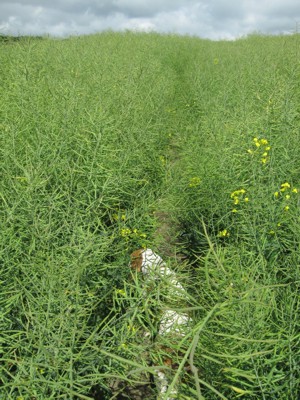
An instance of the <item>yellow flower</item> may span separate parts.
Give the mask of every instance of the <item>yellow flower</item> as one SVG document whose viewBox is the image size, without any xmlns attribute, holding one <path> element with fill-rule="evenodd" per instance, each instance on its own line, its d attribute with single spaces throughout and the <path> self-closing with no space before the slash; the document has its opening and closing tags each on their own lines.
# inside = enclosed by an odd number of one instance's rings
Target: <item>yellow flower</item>
<svg viewBox="0 0 300 400">
<path fill-rule="evenodd" d="M 274 194 L 274 197 L 277 198 L 279 197 L 279 193 L 277 190 Z"/>
<path fill-rule="evenodd" d="M 290 195 L 286 195 L 285 197 L 288 201 L 290 199 Z"/>
<path fill-rule="evenodd" d="M 289 206 L 285 206 L 284 209 L 284 211 L 287 211 L 291 208 Z"/>
<path fill-rule="evenodd" d="M 164 156 L 162 155 L 160 155 L 159 158 L 162 165 L 165 166 L 166 164 L 166 160 Z"/>
<path fill-rule="evenodd" d="M 256 147 L 260 147 L 260 143 L 259 142 L 255 142 Z"/>
<path fill-rule="evenodd" d="M 264 165 L 265 164 L 267 163 L 267 158 L 262 158 L 261 161 Z"/>
<path fill-rule="evenodd" d="M 221 231 L 218 233 L 219 238 L 220 237 L 226 237 L 230 236 L 230 234 L 227 229 L 225 229 Z"/>
<path fill-rule="evenodd" d="M 246 151 L 250 154 L 253 154 L 253 150 L 249 149 Z"/>
<path fill-rule="evenodd" d="M 291 187 L 289 183 L 288 182 L 284 182 L 286 183 L 281 184 L 281 188 L 290 188 Z"/>
<path fill-rule="evenodd" d="M 292 193 L 298 193 L 298 189 L 296 188 L 295 187 L 292 191 Z"/>
<path fill-rule="evenodd" d="M 120 219 L 123 221 L 125 221 L 126 217 L 126 215 L 124 214 L 121 215 L 121 217 L 116 213 L 115 212 L 112 216 L 115 221 L 118 221 Z"/>
<path fill-rule="evenodd" d="M 121 289 L 116 289 L 115 293 L 120 295 L 125 296 L 126 294 L 125 290 Z"/>
<path fill-rule="evenodd" d="M 120 233 L 122 237 L 126 237 L 130 235 L 131 234 L 131 230 L 128 228 L 124 228 L 122 229 L 121 229 Z"/>
<path fill-rule="evenodd" d="M 132 325 L 128 325 L 127 328 L 128 330 L 134 333 L 138 330 Z"/>
<path fill-rule="evenodd" d="M 264 149 L 267 151 L 269 151 L 271 148 L 271 146 L 268 146 Z"/>
<path fill-rule="evenodd" d="M 256 136 L 253 140 L 255 143 L 258 142 L 258 138 Z"/>
<path fill-rule="evenodd" d="M 247 197 L 245 197 L 244 201 L 247 202 L 249 202 L 249 198 Z"/>
<path fill-rule="evenodd" d="M 238 205 L 239 204 L 239 200 L 238 197 L 235 196 L 234 199 L 234 205 Z"/>
<path fill-rule="evenodd" d="M 269 142 L 265 139 L 261 139 L 260 142 L 261 145 L 267 145 L 268 143 Z"/>
<path fill-rule="evenodd" d="M 232 211 L 233 213 L 237 213 L 238 211 L 235 207 Z"/>
<path fill-rule="evenodd" d="M 275 233 L 275 231 L 274 230 L 270 230 L 269 233 L 269 234 L 274 235 Z"/>
<path fill-rule="evenodd" d="M 246 190 L 245 189 L 241 189 L 239 190 L 233 191 L 230 196 L 230 197 L 234 199 L 238 198 L 238 196 L 242 194 L 242 195 L 246 193 Z"/>
<path fill-rule="evenodd" d="M 268 155 L 267 151 L 266 153 L 265 151 L 262 156 L 265 157 L 269 156 Z"/>
<path fill-rule="evenodd" d="M 191 188 L 193 188 L 199 186 L 201 182 L 201 179 L 198 177 L 194 177 L 190 178 L 190 181 L 188 186 Z"/>
</svg>

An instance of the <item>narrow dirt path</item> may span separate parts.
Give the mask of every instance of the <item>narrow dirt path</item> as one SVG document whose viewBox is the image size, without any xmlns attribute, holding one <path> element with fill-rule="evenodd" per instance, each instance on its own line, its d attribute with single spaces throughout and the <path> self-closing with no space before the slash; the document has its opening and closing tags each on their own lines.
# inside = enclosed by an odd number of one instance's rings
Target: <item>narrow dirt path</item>
<svg viewBox="0 0 300 400">
<path fill-rule="evenodd" d="M 172 136 L 170 141 L 165 151 L 166 167 L 166 174 L 164 188 L 159 199 L 157 201 L 157 207 L 154 213 L 157 223 L 157 228 L 155 233 L 155 237 L 157 241 L 157 250 L 163 258 L 171 258 L 176 263 L 181 263 L 186 258 L 181 251 L 182 247 L 179 236 L 181 231 L 181 228 L 176 215 L 177 211 L 174 202 L 175 198 L 170 195 L 170 189 L 174 188 L 174 184 L 178 183 L 180 178 L 180 167 L 181 155 L 187 132 L 186 124 L 189 119 L 187 115 L 187 105 L 192 92 L 190 77 L 188 73 L 188 67 L 191 62 L 189 49 L 183 47 L 173 54 L 171 59 L 166 60 L 176 77 L 174 84 L 174 97 L 169 107 L 174 111 L 170 115 L 169 123 L 167 129 L 171 132 Z"/>
<path fill-rule="evenodd" d="M 175 261 L 181 261 L 183 257 L 179 250 L 180 246 L 179 240 L 180 226 L 174 214 L 174 210 L 169 200 L 163 192 L 157 202 L 157 209 L 153 212 L 157 222 L 157 228 L 155 233 L 155 237 L 157 241 L 157 250 L 162 257 L 163 258 L 171 258 Z M 169 147 L 167 156 L 168 162 L 166 173 L 166 180 L 165 184 L 166 188 L 170 187 L 176 166 L 180 158 L 180 151 L 177 146 L 172 146 L 172 143 Z"/>
<path fill-rule="evenodd" d="M 171 192 L 180 175 L 179 169 L 179 165 L 181 158 L 181 149 L 184 144 L 182 137 L 185 131 L 184 121 L 186 120 L 184 113 L 185 94 L 188 89 L 184 76 L 184 71 L 186 60 L 178 58 L 178 56 L 175 52 L 172 56 L 174 65 L 171 69 L 176 70 L 176 76 L 174 98 L 169 106 L 175 112 L 170 114 L 164 129 L 172 134 L 170 141 L 164 150 L 164 159 L 166 160 L 165 171 L 165 180 L 160 197 L 156 201 L 154 216 L 156 220 L 156 229 L 154 234 L 153 249 L 156 252 L 162 257 L 164 261 L 170 260 L 173 265 L 179 265 L 184 269 L 186 256 L 181 251 L 180 234 L 181 228 L 176 216 L 176 207 L 174 204 L 174 197 Z M 150 375 L 146 373 L 145 380 L 145 384 L 136 386 L 126 385 L 122 387 L 123 382 L 116 381 L 116 387 L 111 389 L 119 394 L 113 399 L 122 400 L 126 399 L 139 400 L 156 400 L 157 396 Z"/>
</svg>

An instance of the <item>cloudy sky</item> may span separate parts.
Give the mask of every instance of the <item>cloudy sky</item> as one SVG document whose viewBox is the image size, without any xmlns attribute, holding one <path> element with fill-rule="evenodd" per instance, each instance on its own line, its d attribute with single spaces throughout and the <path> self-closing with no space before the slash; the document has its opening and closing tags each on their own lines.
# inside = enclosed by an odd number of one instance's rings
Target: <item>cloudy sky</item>
<svg viewBox="0 0 300 400">
<path fill-rule="evenodd" d="M 58 36 L 63 36 L 92 33 L 110 29 L 119 31 L 128 29 L 133 30 L 152 31 L 194 35 L 205 38 L 216 39 L 232 39 L 256 32 L 267 34 L 290 33 L 300 30 L 300 0 L 17 0 L 0 0 L 0 33 L 17 35 L 28 34 L 38 35 L 47 34 Z"/>
</svg>

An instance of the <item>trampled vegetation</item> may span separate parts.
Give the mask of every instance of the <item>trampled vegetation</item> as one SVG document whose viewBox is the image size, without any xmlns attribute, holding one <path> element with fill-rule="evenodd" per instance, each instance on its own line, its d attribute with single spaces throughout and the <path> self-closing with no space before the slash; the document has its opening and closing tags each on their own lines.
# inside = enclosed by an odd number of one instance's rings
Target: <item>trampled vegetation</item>
<svg viewBox="0 0 300 400">
<path fill-rule="evenodd" d="M 190 297 L 189 311 L 193 319 L 193 328 L 181 342 L 168 343 L 178 354 L 178 371 L 173 383 L 180 379 L 180 399 L 298 399 L 300 395 L 300 320 L 299 316 L 300 254 L 299 242 L 300 150 L 300 35 L 265 37 L 256 35 L 233 42 L 214 42 L 188 37 L 125 33 L 106 33 L 62 40 L 25 38 L 15 41 L 0 41 L 1 221 L 0 262 L 1 267 L 0 326 L 0 398 L 6 400 L 93 399 L 134 398 L 134 388 L 148 387 L 153 365 L 160 363 L 162 347 L 144 335 L 145 327 L 155 336 L 157 325 L 155 310 L 159 309 L 161 300 L 154 291 L 145 298 L 145 290 L 139 279 L 133 279 L 128 266 L 130 253 L 143 246 L 155 249 L 181 276 Z M 196 366 L 197 374 L 185 372 L 185 362 Z M 156 399 L 155 389 L 143 398 Z"/>
</svg>

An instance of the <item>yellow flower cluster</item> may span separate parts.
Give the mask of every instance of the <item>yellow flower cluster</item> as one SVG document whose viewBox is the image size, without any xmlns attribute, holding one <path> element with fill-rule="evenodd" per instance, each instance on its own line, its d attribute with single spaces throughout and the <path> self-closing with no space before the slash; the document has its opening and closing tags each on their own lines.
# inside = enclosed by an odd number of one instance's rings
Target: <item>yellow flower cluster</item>
<svg viewBox="0 0 300 400">
<path fill-rule="evenodd" d="M 230 234 L 227 229 L 223 229 L 225 230 L 220 231 L 217 236 L 219 237 L 223 237 L 222 238 L 230 236 Z"/>
<path fill-rule="evenodd" d="M 242 188 L 242 189 L 237 190 L 232 192 L 230 196 L 233 202 L 233 205 L 236 206 L 243 202 L 247 203 L 249 200 L 249 199 L 246 195 L 246 190 Z M 235 208 L 231 211 L 235 213 L 238 212 L 237 208 Z"/>
<path fill-rule="evenodd" d="M 290 183 L 286 182 L 280 185 L 280 189 L 274 193 L 275 200 L 280 198 L 284 200 L 285 202 L 284 201 L 285 206 L 284 207 L 284 211 L 289 211 L 290 207 L 288 203 L 291 199 L 291 196 L 293 196 L 298 193 L 298 189 L 297 188 L 293 188 Z"/>
<path fill-rule="evenodd" d="M 189 185 L 187 185 L 191 188 L 194 188 L 200 185 L 201 181 L 202 180 L 198 177 L 192 177 L 191 179 L 190 177 Z"/>
<path fill-rule="evenodd" d="M 162 165 L 163 166 L 167 165 L 166 164 L 166 158 L 162 155 L 160 155 L 159 158 Z"/>
<path fill-rule="evenodd" d="M 116 295 L 126 296 L 126 293 L 124 289 L 116 289 L 115 291 Z"/>
<path fill-rule="evenodd" d="M 122 228 L 120 231 L 120 236 L 127 238 L 132 237 L 130 238 L 139 237 L 144 239 L 148 236 L 146 234 L 139 231 L 136 228 L 132 230 L 128 228 Z"/>
<path fill-rule="evenodd" d="M 177 111 L 173 108 L 166 108 L 165 110 L 166 112 L 172 114 L 170 113 L 175 114 L 176 112 Z"/>
<path fill-rule="evenodd" d="M 128 228 L 123 228 L 122 230 L 121 228 L 120 235 L 125 238 L 131 235 L 131 230 Z"/>
<path fill-rule="evenodd" d="M 114 213 L 112 216 L 115 221 L 120 221 L 118 220 L 124 221 L 126 220 L 126 216 L 125 214 L 121 214 L 121 215 L 117 213 Z"/>
<path fill-rule="evenodd" d="M 136 333 L 137 331 L 137 329 L 134 325 L 130 324 L 128 325 L 127 326 L 128 331 L 133 332 L 131 333 Z"/>
<path fill-rule="evenodd" d="M 262 164 L 266 164 L 269 160 L 269 152 L 271 148 L 271 147 L 268 143 L 267 139 L 261 138 L 263 139 L 258 139 L 256 136 L 253 140 L 255 148 L 254 150 L 252 149 L 248 149 L 248 153 L 252 155 L 256 153 L 257 154 L 258 153 L 261 158 L 261 162 Z"/>
</svg>

